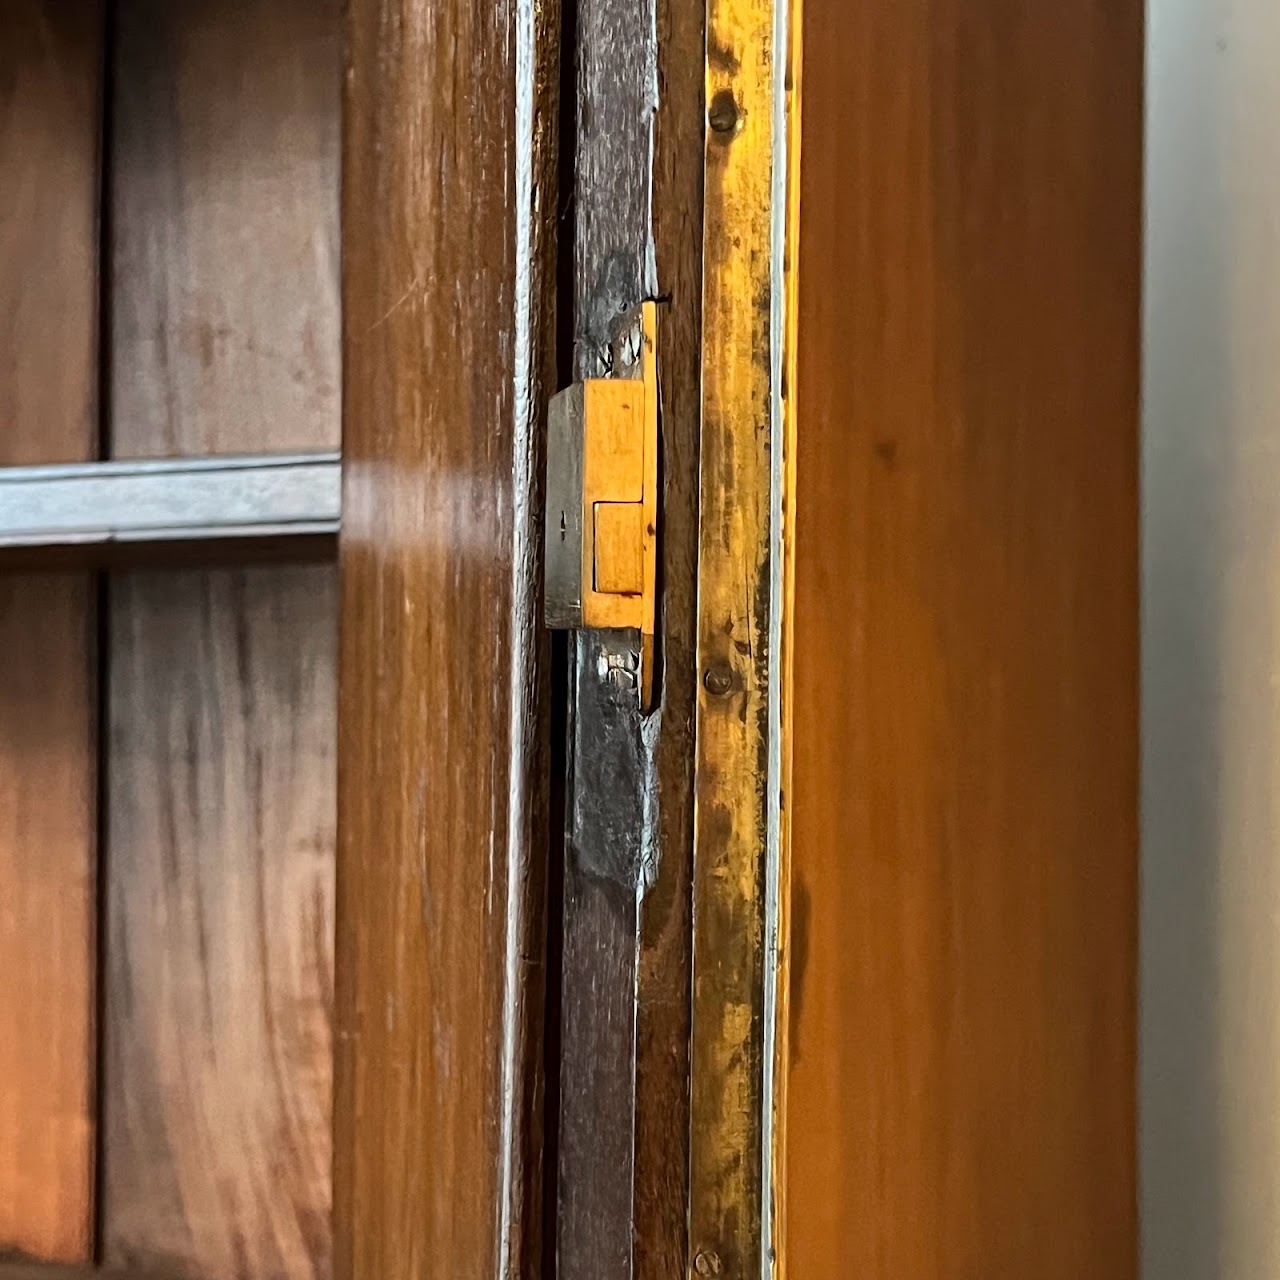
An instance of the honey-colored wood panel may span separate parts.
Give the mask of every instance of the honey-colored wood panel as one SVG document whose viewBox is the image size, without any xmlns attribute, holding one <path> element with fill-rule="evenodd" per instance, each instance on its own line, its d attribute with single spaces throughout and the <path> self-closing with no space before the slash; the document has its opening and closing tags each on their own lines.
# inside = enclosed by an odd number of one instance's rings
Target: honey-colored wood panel
<svg viewBox="0 0 1280 1280">
<path fill-rule="evenodd" d="M 1136 1274 L 1135 1107 L 1136 990 L 1139 265 L 1143 35 L 1139 1 L 805 0 L 800 207 L 795 571 L 793 867 L 786 1190 L 788 1274 L 810 1280 L 856 1276 L 864 1280 L 1128 1280 Z"/>
<path fill-rule="evenodd" d="M 331 567 L 118 575 L 112 582 L 104 1095 L 103 1241 L 106 1262 L 205 1277 L 325 1277 L 329 1269 L 336 599 Z"/>
<path fill-rule="evenodd" d="M 335 447 L 339 441 L 338 164 L 340 117 L 340 26 L 337 0 L 185 0 L 119 0 L 114 21 L 110 196 L 110 451 L 118 457 Z"/>
<path fill-rule="evenodd" d="M 344 504 L 342 531 L 335 1189 L 335 1272 L 346 1280 L 536 1277 L 542 1250 L 540 1196 L 548 688 L 540 595 L 540 500 L 551 331 L 549 249 L 554 231 L 558 5 L 473 4 L 470 0 L 375 0 L 347 7 L 343 166 Z"/>
<path fill-rule="evenodd" d="M 86 577 L 0 577 L 0 934 L 0 1247 L 67 1262 L 85 1260 L 91 1247 L 94 1129 L 93 1090 L 95 762 L 92 588 Z M 15 0 L 0 7 L 0 465 L 84 460 L 96 450 L 99 107 L 102 55 L 102 11 L 97 0 Z"/>
</svg>

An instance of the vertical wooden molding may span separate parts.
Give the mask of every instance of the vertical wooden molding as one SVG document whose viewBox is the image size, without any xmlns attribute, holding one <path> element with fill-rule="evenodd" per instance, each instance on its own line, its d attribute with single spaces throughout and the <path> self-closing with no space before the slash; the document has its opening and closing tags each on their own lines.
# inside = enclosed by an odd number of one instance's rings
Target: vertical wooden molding
<svg viewBox="0 0 1280 1280">
<path fill-rule="evenodd" d="M 558 5 L 534 0 L 368 0 L 348 6 L 343 160 L 344 526 L 341 541 L 341 607 L 335 1207 L 336 1271 L 343 1280 L 385 1280 L 462 1275 L 508 1280 L 537 1274 L 540 1256 L 540 1047 L 543 995 L 548 694 L 539 577 L 544 412 L 551 370 Z"/>
<path fill-rule="evenodd" d="M 574 170 L 567 185 L 573 227 L 571 313 L 574 376 L 598 376 L 618 317 L 644 298 L 660 298 L 659 366 L 661 457 L 657 711 L 642 717 L 633 691 L 618 692 L 598 674 L 602 654 L 635 642 L 625 634 L 581 634 L 570 643 L 571 748 L 564 878 L 560 1120 L 557 1239 L 560 1280 L 669 1280 L 684 1268 L 687 1237 L 694 624 L 697 519 L 703 18 L 700 6 L 674 0 L 582 0 L 574 12 L 576 43 Z"/>
<path fill-rule="evenodd" d="M 698 671 L 695 799 L 690 1254 L 690 1275 L 758 1276 L 764 1263 L 766 1115 L 766 960 L 771 828 L 777 821 L 769 792 L 778 783 L 769 741 L 777 736 L 774 608 L 776 459 L 774 230 L 775 226 L 775 8 L 772 0 L 710 0 L 707 11 L 707 100 L 700 529 L 698 575 Z"/>
<path fill-rule="evenodd" d="M 96 684 L 94 587 L 88 576 L 72 574 L 53 577 L 5 576 L 0 585 L 0 957 L 0 1248 L 69 1263 L 89 1261 L 92 1249 L 94 1154 L 96 904 L 95 900 Z M 98 0 L 10 0 L 0 13 L 0 465 L 93 459 L 97 446 L 98 227 L 103 16 Z"/>
</svg>

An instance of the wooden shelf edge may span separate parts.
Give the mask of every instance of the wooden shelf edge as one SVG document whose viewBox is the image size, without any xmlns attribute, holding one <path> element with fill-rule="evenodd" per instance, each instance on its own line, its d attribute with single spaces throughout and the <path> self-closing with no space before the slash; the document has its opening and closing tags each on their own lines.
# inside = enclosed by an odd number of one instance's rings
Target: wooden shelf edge
<svg viewBox="0 0 1280 1280">
<path fill-rule="evenodd" d="M 176 564 L 331 558 L 335 555 L 341 515 L 341 469 L 339 453 L 322 453 L 174 459 L 0 468 L 0 569 L 113 567 L 146 564 Z"/>
</svg>

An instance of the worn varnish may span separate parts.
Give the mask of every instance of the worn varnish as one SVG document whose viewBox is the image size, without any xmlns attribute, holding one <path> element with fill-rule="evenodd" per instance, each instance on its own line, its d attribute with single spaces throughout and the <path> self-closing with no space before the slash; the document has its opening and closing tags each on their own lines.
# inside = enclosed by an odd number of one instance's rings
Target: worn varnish
<svg viewBox="0 0 1280 1280">
<path fill-rule="evenodd" d="M 1129 1280 L 1136 1274 L 1135 1139 L 1137 748 L 1138 317 L 1143 36 L 1141 4 L 938 0 L 860 4 L 805 0 L 796 487 L 792 1001 L 786 1166 L 788 1274 L 807 1278 Z"/>
<path fill-rule="evenodd" d="M 598 677 L 599 655 L 628 637 L 582 635 L 572 647 L 572 739 L 563 918 L 558 1244 L 559 1274 L 567 1279 L 680 1275 L 686 1263 L 694 570 L 696 555 L 703 18 L 700 7 L 657 1 L 636 6 L 609 0 L 583 0 L 576 14 L 575 169 L 565 205 L 571 217 L 573 376 L 599 376 L 607 343 L 622 312 L 645 297 L 661 297 L 659 368 L 662 437 L 657 714 L 643 724 L 632 692 L 619 693 Z"/>
<path fill-rule="evenodd" d="M 770 0 L 716 0 L 708 6 L 705 243 L 697 649 L 699 684 L 696 721 L 690 1234 L 696 1269 L 735 1276 L 759 1275 L 765 1260 L 765 1114 L 767 931 L 771 702 L 774 698 L 772 613 L 774 451 L 772 358 L 774 281 L 772 256 L 775 138 L 775 12 Z"/>
<path fill-rule="evenodd" d="M 96 770 L 92 584 L 85 576 L 0 578 L 0 867 L 0 1216 L 0 1248 L 68 1262 L 87 1259 L 91 1244 L 94 1131 L 94 801 Z M 102 6 L 89 0 L 14 0 L 0 8 L 0 465 L 88 459 L 96 450 L 99 113 L 102 49 Z"/>
<path fill-rule="evenodd" d="M 329 1274 L 330 1096 L 332 981 L 336 602 L 334 576 L 328 567 L 117 575 L 112 588 L 105 1034 L 104 1190 L 106 1260 L 207 1276 L 309 1277 Z"/>
<path fill-rule="evenodd" d="M 102 1223 L 106 1261 L 205 1276 L 325 1277 L 330 1271 L 332 893 L 336 773 L 336 578 L 331 568 L 118 575 L 110 585 L 106 998 Z M 108 222 L 110 228 L 109 441 L 115 458 L 333 447 L 339 441 L 338 142 L 341 85 L 339 12 L 336 3 L 166 4 L 121 0 L 114 21 Z"/>
<path fill-rule="evenodd" d="M 335 1147 L 336 1266 L 339 1277 L 382 1280 L 429 1276 L 518 1277 L 536 1275 L 541 1251 L 541 1108 L 548 688 L 539 591 L 543 430 L 551 351 L 549 254 L 554 227 L 558 6 L 456 0 L 381 0 L 349 7 L 343 160 L 344 454 L 339 775 L 338 1040 Z"/>
</svg>

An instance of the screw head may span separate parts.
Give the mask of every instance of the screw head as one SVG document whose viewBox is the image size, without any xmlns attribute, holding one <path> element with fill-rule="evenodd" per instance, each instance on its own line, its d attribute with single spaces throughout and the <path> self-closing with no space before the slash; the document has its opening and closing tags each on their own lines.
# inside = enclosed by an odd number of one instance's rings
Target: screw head
<svg viewBox="0 0 1280 1280">
<path fill-rule="evenodd" d="M 699 1276 L 712 1276 L 720 1274 L 721 1264 L 719 1256 L 714 1251 L 704 1250 L 695 1255 L 695 1269 Z"/>
<path fill-rule="evenodd" d="M 709 666 L 704 675 L 704 686 L 709 693 L 715 696 L 721 696 L 729 692 L 733 684 L 733 673 L 727 664 L 721 662 Z"/>
<path fill-rule="evenodd" d="M 636 680 L 635 674 L 621 667 L 611 667 L 609 671 L 609 680 L 613 687 L 620 690 L 628 691 L 635 690 Z"/>
<path fill-rule="evenodd" d="M 728 89 L 720 89 L 714 94 L 708 109 L 708 121 L 712 130 L 719 134 L 730 134 L 736 129 L 739 117 L 739 108 L 732 91 Z"/>
</svg>

